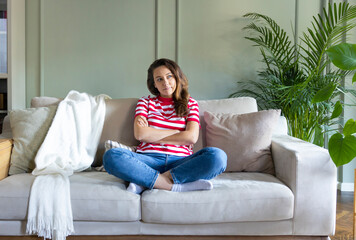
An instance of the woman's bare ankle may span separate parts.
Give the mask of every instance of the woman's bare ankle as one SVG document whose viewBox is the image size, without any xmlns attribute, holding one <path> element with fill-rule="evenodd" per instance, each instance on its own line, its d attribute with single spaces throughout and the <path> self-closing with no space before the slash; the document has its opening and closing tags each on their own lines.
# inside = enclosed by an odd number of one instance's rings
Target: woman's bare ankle
<svg viewBox="0 0 356 240">
<path fill-rule="evenodd" d="M 171 190 L 173 185 L 173 181 L 171 176 L 169 172 L 166 172 L 162 174 L 159 174 L 153 187 L 154 188 L 166 190 Z"/>
<path fill-rule="evenodd" d="M 173 178 L 170 172 L 171 171 L 167 171 L 163 173 L 162 174 L 162 175 L 168 178 L 172 183 L 173 184 L 174 183 Z"/>
</svg>

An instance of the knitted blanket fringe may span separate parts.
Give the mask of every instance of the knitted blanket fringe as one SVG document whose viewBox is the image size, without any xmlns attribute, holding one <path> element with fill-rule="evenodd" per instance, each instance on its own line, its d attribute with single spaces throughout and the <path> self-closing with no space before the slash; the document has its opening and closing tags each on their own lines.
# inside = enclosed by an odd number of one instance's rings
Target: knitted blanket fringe
<svg viewBox="0 0 356 240">
<path fill-rule="evenodd" d="M 56 219 L 52 219 L 51 217 L 44 217 L 46 218 L 39 219 L 33 218 L 28 220 L 27 229 L 28 234 L 36 234 L 40 237 L 44 237 L 46 239 L 51 239 L 53 234 L 53 239 L 66 239 L 66 235 L 67 236 L 71 234 L 75 232 L 74 231 L 73 223 L 65 229 L 64 229 L 60 231 L 55 230 L 66 224 L 72 222 L 72 218 L 67 218 L 67 220 L 64 220 L 60 218 Z"/>
</svg>

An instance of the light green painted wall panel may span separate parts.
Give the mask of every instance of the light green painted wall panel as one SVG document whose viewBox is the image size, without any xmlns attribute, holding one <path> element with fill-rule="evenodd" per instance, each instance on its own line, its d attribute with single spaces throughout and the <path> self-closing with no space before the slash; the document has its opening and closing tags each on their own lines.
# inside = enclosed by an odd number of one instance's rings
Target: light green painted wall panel
<svg viewBox="0 0 356 240">
<path fill-rule="evenodd" d="M 168 58 L 176 61 L 176 0 L 157 0 L 157 54 L 157 58 Z"/>
<path fill-rule="evenodd" d="M 26 104 L 28 108 L 32 97 L 36 96 L 40 96 L 40 0 L 33 0 L 29 1 L 26 1 Z"/>
<path fill-rule="evenodd" d="M 257 78 L 257 71 L 260 66 L 259 62 L 261 58 L 258 48 L 252 47 L 253 43 L 243 38 L 249 34 L 241 29 L 250 22 L 243 15 L 250 12 L 257 12 L 268 15 L 277 21 L 287 31 L 291 29 L 291 25 L 294 21 L 294 0 L 271 0 L 267 1 L 261 0 L 222 0 L 218 1 L 212 0 L 180 0 L 179 4 L 178 61 L 189 80 L 191 95 L 197 99 L 226 98 L 238 88 L 237 81 L 248 81 Z"/>
<path fill-rule="evenodd" d="M 297 18 L 298 22 L 297 27 L 297 32 L 299 36 L 300 37 L 303 35 L 303 32 L 308 34 L 307 29 L 312 27 L 313 16 L 315 16 L 320 13 L 321 7 L 324 5 L 323 0 L 319 1 L 302 0 L 298 0 Z M 298 42 L 301 44 L 300 38 L 299 39 L 298 37 Z"/>
<path fill-rule="evenodd" d="M 96 94 L 104 93 L 115 98 L 132 97 L 139 97 L 147 94 L 145 82 L 148 65 L 154 60 L 155 32 L 155 14 L 154 1 L 130 0 L 107 0 L 103 1 L 91 0 L 41 0 L 41 22 L 42 26 L 41 33 L 41 69 L 42 73 L 43 95 L 63 97 L 70 89 Z"/>
</svg>

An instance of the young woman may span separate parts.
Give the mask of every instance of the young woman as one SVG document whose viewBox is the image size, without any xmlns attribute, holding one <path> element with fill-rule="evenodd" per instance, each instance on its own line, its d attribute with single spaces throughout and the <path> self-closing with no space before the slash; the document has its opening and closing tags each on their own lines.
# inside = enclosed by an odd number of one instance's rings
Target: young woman
<svg viewBox="0 0 356 240">
<path fill-rule="evenodd" d="M 139 194 L 146 188 L 155 188 L 179 192 L 198 190 L 211 190 L 213 186 L 210 180 L 225 170 L 227 158 L 225 152 L 217 148 L 207 147 L 193 154 L 192 150 L 193 144 L 197 141 L 199 133 L 199 108 L 197 102 L 188 94 L 188 81 L 178 65 L 174 61 L 167 59 L 158 59 L 152 63 L 148 70 L 147 85 L 149 90 L 154 96 L 142 97 L 137 104 L 134 125 L 134 137 L 141 142 L 135 153 L 125 149 L 115 148 L 108 151 L 104 154 L 104 166 L 107 172 L 117 177 L 130 182 L 127 190 Z"/>
</svg>

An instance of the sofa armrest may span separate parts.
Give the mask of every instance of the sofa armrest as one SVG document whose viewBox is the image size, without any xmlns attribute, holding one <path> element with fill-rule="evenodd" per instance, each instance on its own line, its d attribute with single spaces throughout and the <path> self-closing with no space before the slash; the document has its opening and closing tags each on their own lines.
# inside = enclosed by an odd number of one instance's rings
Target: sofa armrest
<svg viewBox="0 0 356 240">
<path fill-rule="evenodd" d="M 337 170 L 327 150 L 315 145 L 287 135 L 275 135 L 272 139 L 272 157 L 275 165 L 276 177 L 285 183 L 293 191 L 295 199 L 293 223 L 293 235 L 315 235 L 324 236 L 334 234 L 336 217 L 337 181 Z"/>
<path fill-rule="evenodd" d="M 12 149 L 12 143 L 13 143 L 12 139 L 0 139 L 0 180 L 1 180 L 7 177 L 8 175 L 9 170 L 11 153 Z"/>
</svg>

